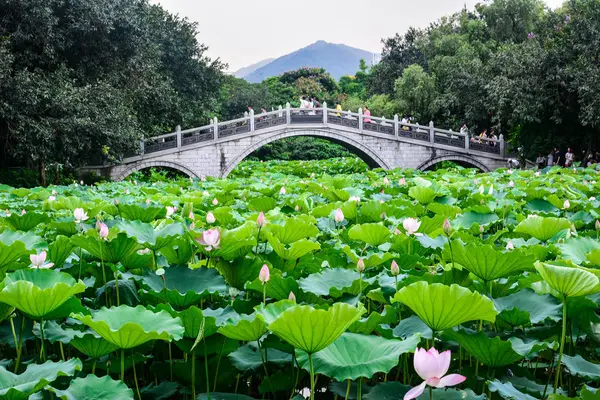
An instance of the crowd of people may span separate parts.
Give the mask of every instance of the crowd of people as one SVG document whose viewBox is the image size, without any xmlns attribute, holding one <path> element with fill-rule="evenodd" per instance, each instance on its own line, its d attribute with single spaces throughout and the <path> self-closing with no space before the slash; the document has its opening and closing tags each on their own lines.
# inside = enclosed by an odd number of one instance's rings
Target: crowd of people
<svg viewBox="0 0 600 400">
<path fill-rule="evenodd" d="M 536 159 L 536 164 L 538 168 L 542 168 L 556 166 L 567 167 L 572 167 L 576 159 L 575 155 L 570 147 L 564 153 L 556 147 L 545 157 L 541 151 Z M 581 163 L 580 166 L 584 168 L 597 163 L 600 161 L 600 155 L 598 152 L 590 151 L 584 151 L 580 159 Z"/>
</svg>

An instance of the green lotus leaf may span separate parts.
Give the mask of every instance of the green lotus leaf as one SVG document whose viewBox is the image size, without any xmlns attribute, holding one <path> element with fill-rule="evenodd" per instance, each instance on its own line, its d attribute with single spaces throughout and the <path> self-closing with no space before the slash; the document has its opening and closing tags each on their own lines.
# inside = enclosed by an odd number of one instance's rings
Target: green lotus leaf
<svg viewBox="0 0 600 400">
<path fill-rule="evenodd" d="M 48 255 L 48 259 L 54 263 L 54 268 L 62 268 L 65 262 L 72 253 L 75 246 L 71 241 L 71 239 L 65 236 L 57 236 L 54 242 L 49 246 Z"/>
<path fill-rule="evenodd" d="M 567 267 L 557 266 L 545 263 L 536 262 L 535 266 L 537 270 L 548 285 L 562 295 L 568 297 L 573 297 L 584 296 L 595 293 L 600 292 L 600 279 L 592 273 L 578 267 Z"/>
<path fill-rule="evenodd" d="M 184 329 L 180 318 L 174 318 L 165 311 L 155 313 L 142 306 L 132 307 L 122 305 L 118 307 L 104 308 L 97 311 L 92 311 L 92 315 L 75 314 L 71 316 L 91 328 L 107 341 L 118 346 L 122 349 L 127 349 L 135 347 L 152 340 L 176 341 L 182 338 Z"/>
<path fill-rule="evenodd" d="M 262 212 L 266 213 L 271 210 L 277 206 L 277 201 L 271 197 L 263 196 L 248 200 L 248 209 L 258 212 Z"/>
<path fill-rule="evenodd" d="M 387 373 L 398 364 L 400 355 L 409 352 L 413 352 L 419 343 L 421 337 L 417 335 L 403 341 L 393 339 L 391 340 L 376 336 L 368 336 L 352 333 L 344 333 L 330 345 L 313 355 L 313 361 L 315 373 L 325 375 L 338 381 L 353 380 L 361 377 L 369 379 L 376 373 Z M 297 357 L 299 363 L 305 370 L 309 369 L 308 354 L 298 349 Z"/>
<path fill-rule="evenodd" d="M 379 325 L 384 324 L 390 324 L 398 320 L 398 313 L 395 308 L 388 305 L 386 305 L 382 313 L 372 311 L 367 317 L 362 319 L 355 322 L 349 327 L 348 331 L 353 333 L 357 333 L 365 335 L 370 335 Z"/>
<path fill-rule="evenodd" d="M 534 269 L 533 264 L 535 259 L 532 255 L 528 255 L 516 250 L 505 252 L 496 249 L 490 245 L 477 245 L 474 243 L 470 243 L 465 246 L 453 246 L 454 262 L 460 265 L 478 277 L 485 281 L 490 281 L 510 275 L 514 273 Z"/>
<path fill-rule="evenodd" d="M 582 237 L 573 237 L 568 239 L 563 243 L 556 244 L 560 250 L 563 259 L 571 261 L 576 264 L 581 264 L 587 261 L 587 255 L 595 250 L 600 250 L 600 243 L 592 238 Z"/>
<path fill-rule="evenodd" d="M 297 281 L 291 276 L 284 278 L 279 274 L 274 273 L 279 270 L 274 270 L 266 287 L 266 296 L 278 300 L 288 299 L 290 292 L 294 292 L 295 296 L 299 294 L 299 287 Z M 245 285 L 245 288 L 262 294 L 265 287 L 258 278 L 258 271 L 255 280 Z"/>
<path fill-rule="evenodd" d="M 122 381 L 113 380 L 110 376 L 105 376 L 101 378 L 94 375 L 88 375 L 84 378 L 78 378 L 74 379 L 66 390 L 61 390 L 51 387 L 47 388 L 52 392 L 56 394 L 57 398 L 65 400 L 95 400 L 100 399 L 123 400 L 130 400 L 134 399 L 133 391 L 126 386 Z"/>
<path fill-rule="evenodd" d="M 267 326 L 276 320 L 279 315 L 288 309 L 293 307 L 297 304 L 293 301 L 289 300 L 283 300 L 265 305 L 261 304 L 255 307 L 256 313 L 262 316 Z"/>
<path fill-rule="evenodd" d="M 558 342 L 549 342 L 526 339 L 527 340 L 523 340 L 517 337 L 510 337 L 508 340 L 511 344 L 514 351 L 517 353 L 529 358 L 536 355 L 541 351 L 548 349 L 557 350 L 559 346 Z"/>
<path fill-rule="evenodd" d="M 194 253 L 194 249 L 190 241 L 186 238 L 181 238 L 173 241 L 172 246 L 162 248 L 160 253 L 165 256 L 169 264 L 174 265 L 186 265 L 191 260 Z"/>
<path fill-rule="evenodd" d="M 412 198 L 416 200 L 421 204 L 426 205 L 433 202 L 436 196 L 436 194 L 434 190 L 428 187 L 420 186 L 414 186 L 409 189 L 408 195 Z"/>
<path fill-rule="evenodd" d="M 356 264 L 361 257 L 363 260 L 367 269 L 373 267 L 380 265 L 394 258 L 394 255 L 388 252 L 381 252 L 377 251 L 375 252 L 367 251 L 366 254 L 362 254 L 359 256 L 356 251 L 349 246 L 343 246 L 342 251 L 349 257 L 353 264 Z M 406 257 L 411 261 L 415 260 L 410 256 Z M 401 263 L 404 259 L 399 260 Z M 411 265 L 414 266 L 415 262 Z"/>
<path fill-rule="evenodd" d="M 461 227 L 466 229 L 470 229 L 476 224 L 480 226 L 484 226 L 494 222 L 500 218 L 494 213 L 480 213 L 472 211 L 468 211 L 457 216 L 454 221 L 457 227 Z"/>
<path fill-rule="evenodd" d="M 95 233 L 90 231 L 90 233 L 85 235 L 77 235 L 72 237 L 71 240 L 74 245 L 82 248 L 97 258 L 105 261 L 103 262 L 116 264 L 123 261 L 141 247 L 134 239 L 129 237 L 124 233 L 120 233 L 108 241 L 100 239 Z"/>
<path fill-rule="evenodd" d="M 267 225 L 264 231 L 269 233 L 281 243 L 285 245 L 289 245 L 302 239 L 313 238 L 317 236 L 319 232 L 318 228 L 313 224 L 301 218 L 297 217 L 287 219 L 283 225 L 271 224 Z"/>
<path fill-rule="evenodd" d="M 570 229 L 571 224 L 566 218 L 542 217 L 534 217 L 532 218 L 527 218 L 520 222 L 515 229 L 515 232 L 520 233 L 524 233 L 533 237 L 541 241 L 547 241 L 562 231 Z"/>
<path fill-rule="evenodd" d="M 499 393 L 501 397 L 505 399 L 524 400 L 537 400 L 537 398 L 533 397 L 528 394 L 522 392 L 515 388 L 512 383 L 508 382 L 503 383 L 496 379 L 487 383 L 490 391 Z"/>
<path fill-rule="evenodd" d="M 393 329 L 393 336 L 398 338 L 405 339 L 417 334 L 426 339 L 430 339 L 433 337 L 433 333 L 431 329 L 417 316 L 412 316 L 401 320 L 399 324 Z"/>
<path fill-rule="evenodd" d="M 246 255 L 256 244 L 256 223 L 248 221 L 243 225 L 237 228 L 230 230 L 221 230 L 221 238 L 219 247 L 210 251 L 210 256 L 223 258 L 225 260 L 229 261 Z"/>
<path fill-rule="evenodd" d="M 482 363 L 490 367 L 500 367 L 512 364 L 524 358 L 524 355 L 518 353 L 514 350 L 510 341 L 504 341 L 499 337 L 490 338 L 483 332 L 469 333 L 463 329 L 456 331 L 448 330 L 443 333 L 444 336 L 456 341 L 469 353 L 476 358 Z"/>
<path fill-rule="evenodd" d="M 32 252 L 33 245 L 41 239 L 31 234 L 24 234 L 20 232 L 14 232 L 7 230 L 0 234 L 0 268 L 4 268 L 9 266 L 16 261 Z"/>
<path fill-rule="evenodd" d="M 119 349 L 119 346 L 109 342 L 94 332 L 90 331 L 76 336 L 70 342 L 72 346 L 87 356 L 98 359 Z"/>
<path fill-rule="evenodd" d="M 8 371 L 2 366 L 0 366 L 0 398 L 7 400 L 24 400 L 29 398 L 29 396 L 39 391 L 49 384 L 53 382 L 60 376 L 71 376 L 82 369 L 82 364 L 80 360 L 74 358 L 67 361 L 63 361 L 57 362 L 47 361 L 43 364 L 30 364 L 22 374 L 18 375 Z"/>
<path fill-rule="evenodd" d="M 431 284 L 421 281 L 405 287 L 398 291 L 394 297 L 393 302 L 400 302 L 406 305 L 414 312 L 434 331 L 441 331 L 472 320 L 483 320 L 494 322 L 498 312 L 494 307 L 493 302 L 488 298 L 455 284 L 448 286 L 437 283 Z"/>
<path fill-rule="evenodd" d="M 38 225 L 49 221 L 49 217 L 44 213 L 35 211 L 31 211 L 24 214 L 17 213 L 13 213 L 10 217 L 5 218 L 5 220 L 13 229 L 18 231 L 27 232 L 35 229 Z"/>
<path fill-rule="evenodd" d="M 523 325 L 529 322 L 536 324 L 542 322 L 548 318 L 556 322 L 561 319 L 561 305 L 552 295 L 538 295 L 534 292 L 530 290 L 522 290 L 508 296 L 494 299 L 495 308 L 501 313 L 497 316 L 514 326 Z M 526 313 L 526 321 L 518 323 L 520 321 L 510 321 L 508 318 L 511 311 L 516 309 Z"/>
<path fill-rule="evenodd" d="M 137 204 L 119 204 L 118 208 L 121 216 L 125 219 L 134 221 L 137 220 L 145 223 L 149 223 L 165 215 L 165 208 L 160 205 L 155 205 L 143 203 L 139 205 Z"/>
<path fill-rule="evenodd" d="M 181 224 L 175 223 L 159 226 L 157 230 L 152 224 L 146 223 L 139 221 L 120 221 L 115 227 L 120 230 L 124 231 L 129 237 L 136 239 L 139 244 L 147 247 L 155 251 L 160 251 L 161 249 L 172 245 L 178 237 L 184 234 L 184 230 Z"/>
<path fill-rule="evenodd" d="M 412 386 L 404 385 L 400 382 L 389 381 L 379 383 L 370 389 L 368 393 L 364 393 L 365 389 L 365 385 L 363 385 L 363 400 L 403 400 L 404 396 L 411 388 Z M 432 389 L 432 400 L 483 400 L 487 399 L 486 395 L 476 395 L 471 389 L 459 390 L 452 388 L 445 388 L 441 389 Z M 417 399 L 424 400 L 429 399 L 429 395 L 427 391 Z M 344 382 L 340 396 L 345 395 L 346 385 Z M 351 390 L 351 393 L 355 393 L 355 390 Z"/>
<path fill-rule="evenodd" d="M 239 347 L 237 350 L 229 354 L 228 357 L 236 368 L 241 371 L 258 371 L 263 369 L 263 363 L 260 355 L 258 351 L 258 347 L 255 342 L 251 342 Z M 292 355 L 278 350 L 269 348 L 266 354 L 268 358 L 267 362 L 281 366 L 292 362 Z M 265 350 L 263 350 L 263 359 L 265 356 Z"/>
<path fill-rule="evenodd" d="M 217 321 L 216 317 L 210 316 L 206 313 L 212 310 L 203 310 L 197 307 L 193 306 L 175 314 L 181 318 L 184 328 L 184 336 L 194 340 L 200 335 L 200 329 L 204 330 L 203 331 L 201 336 L 205 338 L 214 335 L 218 330 Z"/>
<path fill-rule="evenodd" d="M 580 376 L 584 378 L 589 381 L 600 381 L 600 364 L 595 364 L 588 361 L 584 359 L 579 355 L 573 356 L 573 357 L 563 354 L 561 363 L 566 367 L 571 375 L 575 375 Z"/>
<path fill-rule="evenodd" d="M 586 256 L 586 261 L 590 263 L 591 265 L 596 266 L 600 266 L 600 248 L 590 251 Z"/>
<path fill-rule="evenodd" d="M 15 308 L 9 305 L 4 303 L 0 303 L 0 322 L 4 320 L 10 316 L 13 312 Z"/>
<path fill-rule="evenodd" d="M 325 269 L 323 272 L 312 274 L 298 281 L 299 286 L 304 292 L 308 292 L 320 296 L 330 296 L 335 298 L 339 298 L 345 293 L 356 295 L 360 292 L 360 276 L 357 271 L 340 268 L 333 268 L 331 269 Z M 373 279 L 363 279 L 362 289 L 366 289 L 367 286 L 375 280 Z"/>
<path fill-rule="evenodd" d="M 280 314 L 278 318 L 269 325 L 269 329 L 276 335 L 296 348 L 305 352 L 313 354 L 323 349 L 332 343 L 345 332 L 351 324 L 359 319 L 364 310 L 349 305 L 344 303 L 336 303 L 327 310 L 316 309 L 310 306 L 299 305 L 291 308 Z"/>
<path fill-rule="evenodd" d="M 236 259 L 232 261 L 219 260 L 216 268 L 225 279 L 229 285 L 234 287 L 240 290 L 244 289 L 246 282 L 254 280 L 257 278 L 264 262 L 263 260 L 257 257 L 245 256 Z"/>
<path fill-rule="evenodd" d="M 273 249 L 278 256 L 284 260 L 293 260 L 298 259 L 311 252 L 321 248 L 320 244 L 308 239 L 301 239 L 294 242 L 290 245 L 287 245 L 279 241 L 279 239 L 274 236 L 269 232 L 265 232 L 265 236 L 273 248 Z"/>
<path fill-rule="evenodd" d="M 44 321 L 44 338 L 53 344 L 60 341 L 65 344 L 69 343 L 75 338 L 84 335 L 84 333 L 80 331 L 73 329 L 65 328 L 58 323 L 54 321 Z M 36 323 L 32 330 L 34 335 L 41 339 L 40 323 Z"/>
<path fill-rule="evenodd" d="M 548 387 L 544 384 L 538 383 L 534 381 L 528 379 L 524 377 L 510 377 L 509 382 L 518 390 L 541 398 L 544 391 L 548 391 Z M 567 394 L 561 389 L 557 387 L 557 394 Z"/>
<path fill-rule="evenodd" d="M 556 207 L 551 203 L 546 200 L 540 199 L 533 199 L 526 204 L 524 208 L 529 211 L 536 213 L 558 214 L 560 213 L 560 209 Z"/>
<path fill-rule="evenodd" d="M 159 276 L 151 271 L 147 271 L 140 283 L 145 287 L 140 292 L 156 301 L 161 302 L 166 301 L 175 307 L 183 309 L 192 305 L 200 303 L 201 299 L 207 297 L 212 294 L 222 294 L 226 292 L 227 288 L 224 280 L 215 269 L 201 268 L 191 269 L 184 265 L 165 268 L 165 275 Z"/>
<path fill-rule="evenodd" d="M 16 308 L 30 316 L 37 319 L 46 317 L 53 311 L 57 309 L 74 295 L 83 292 L 86 287 L 82 280 L 77 281 L 69 274 L 48 269 L 28 269 L 17 271 L 8 275 L 0 285 L 0 302 L 8 304 Z"/>
<path fill-rule="evenodd" d="M 225 325 L 220 327 L 218 331 L 221 334 L 231 339 L 243 341 L 256 341 L 262 337 L 267 331 L 267 326 L 262 315 L 257 313 L 250 315 L 241 315 L 237 318 L 233 318 L 228 320 Z"/>
<path fill-rule="evenodd" d="M 367 224 L 355 225 L 348 231 L 348 235 L 350 239 L 354 240 L 361 241 L 370 245 L 376 247 L 387 242 L 391 235 L 390 229 L 379 223 L 369 223 Z"/>
</svg>

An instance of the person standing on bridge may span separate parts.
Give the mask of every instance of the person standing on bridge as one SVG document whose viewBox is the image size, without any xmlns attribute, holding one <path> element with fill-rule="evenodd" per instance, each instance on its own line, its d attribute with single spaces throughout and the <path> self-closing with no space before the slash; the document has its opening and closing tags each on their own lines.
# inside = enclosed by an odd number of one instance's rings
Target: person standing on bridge
<svg viewBox="0 0 600 400">
<path fill-rule="evenodd" d="M 338 111 L 337 114 L 338 117 L 341 117 L 341 113 L 342 109 L 341 105 L 338 101 L 336 104 L 336 111 Z"/>
<path fill-rule="evenodd" d="M 372 123 L 372 120 L 370 119 L 371 113 L 367 106 L 365 104 L 364 115 L 364 122 L 367 123 Z"/>
</svg>

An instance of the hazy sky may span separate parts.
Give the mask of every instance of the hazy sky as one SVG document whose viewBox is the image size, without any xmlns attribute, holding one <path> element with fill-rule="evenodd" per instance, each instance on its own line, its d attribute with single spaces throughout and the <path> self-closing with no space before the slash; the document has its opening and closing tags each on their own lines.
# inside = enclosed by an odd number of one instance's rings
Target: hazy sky
<svg viewBox="0 0 600 400">
<path fill-rule="evenodd" d="M 306 46 L 318 40 L 323 40 L 333 43 L 340 43 L 370 51 L 379 53 L 382 47 L 380 41 L 398 32 L 403 33 L 409 26 L 424 27 L 438 18 L 460 10 L 465 5 L 471 9 L 479 0 L 347 0 L 341 1 L 319 0 L 298 1 L 286 0 L 258 0 L 252 1 L 230 0 L 152 0 L 172 12 L 198 22 L 201 42 L 209 46 L 208 56 L 220 59 L 229 64 L 229 70 L 233 71 L 267 58 L 278 57 Z M 544 0 L 551 8 L 562 4 L 563 0 Z"/>
</svg>

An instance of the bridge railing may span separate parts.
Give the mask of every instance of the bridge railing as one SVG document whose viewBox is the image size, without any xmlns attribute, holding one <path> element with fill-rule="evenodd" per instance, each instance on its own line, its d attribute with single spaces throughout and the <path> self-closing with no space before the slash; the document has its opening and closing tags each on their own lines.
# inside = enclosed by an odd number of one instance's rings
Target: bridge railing
<svg viewBox="0 0 600 400">
<path fill-rule="evenodd" d="M 216 118 L 212 119 L 210 124 L 202 127 L 183 130 L 178 126 L 175 132 L 154 137 L 141 141 L 140 146 L 140 155 L 168 150 L 177 151 L 183 147 L 205 142 L 222 139 L 280 126 L 299 125 L 336 126 L 355 131 L 362 134 L 375 134 L 413 140 L 419 142 L 459 149 L 476 151 L 505 156 L 505 143 L 502 135 L 497 139 L 473 137 L 467 134 L 438 128 L 431 122 L 427 126 L 400 121 L 397 114 L 393 119 L 364 115 L 362 108 L 355 112 L 332 109 L 325 103 L 320 108 L 292 108 L 288 102 L 285 108 L 280 107 L 276 110 L 255 114 L 252 109 L 241 118 L 229 121 L 219 122 Z"/>
</svg>

